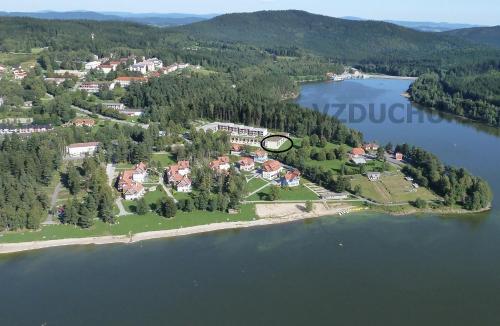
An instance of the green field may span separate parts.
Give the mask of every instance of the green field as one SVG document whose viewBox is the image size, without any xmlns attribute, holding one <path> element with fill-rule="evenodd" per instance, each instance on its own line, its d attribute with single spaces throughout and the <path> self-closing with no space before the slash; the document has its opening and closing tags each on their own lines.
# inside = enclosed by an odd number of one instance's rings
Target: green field
<svg viewBox="0 0 500 326">
<path fill-rule="evenodd" d="M 157 190 L 153 192 L 149 192 L 145 194 L 144 199 L 145 199 L 147 204 L 152 208 L 154 208 L 154 205 L 162 198 L 167 196 L 163 191 L 160 186 L 159 186 Z M 133 213 L 136 211 L 136 200 L 132 200 L 126 201 L 124 199 L 123 204 L 126 210 Z"/>
<path fill-rule="evenodd" d="M 111 235 L 126 235 L 141 232 L 164 230 L 214 223 L 233 221 L 248 221 L 256 219 L 255 209 L 255 205 L 248 204 L 242 206 L 239 214 L 229 214 L 221 212 L 194 211 L 189 213 L 185 212 L 178 212 L 175 218 L 169 219 L 164 218 L 152 213 L 147 214 L 143 216 L 135 215 L 124 216 L 117 219 L 117 223 L 113 225 L 106 224 L 100 221 L 96 221 L 95 225 L 89 229 L 82 229 L 76 226 L 60 225 L 51 225 L 42 227 L 40 231 L 7 232 L 0 234 L 0 243 L 35 241 L 49 240 L 69 238 L 76 238 Z"/>
<path fill-rule="evenodd" d="M 254 178 L 248 182 L 246 187 L 247 193 L 251 193 L 262 187 L 268 183 L 268 182 L 260 178 Z"/>
<path fill-rule="evenodd" d="M 14 66 L 21 65 L 24 69 L 28 69 L 29 66 L 33 64 L 34 65 L 36 61 L 36 55 L 32 54 L 22 53 L 10 53 L 0 52 L 0 63 L 5 65 Z"/>
<path fill-rule="evenodd" d="M 170 153 L 153 153 L 151 157 L 151 161 L 153 161 L 160 162 L 163 167 L 166 167 L 172 165 L 176 163 L 174 155 Z"/>
<path fill-rule="evenodd" d="M 396 172 L 389 175 L 383 175 L 379 181 L 373 182 L 369 181 L 366 176 L 357 175 L 352 177 L 351 182 L 351 186 L 355 188 L 356 184 L 361 186 L 361 195 L 364 197 L 379 203 L 395 203 L 412 202 L 419 198 L 426 200 L 435 200 L 439 198 L 427 189 L 421 187 L 415 190 L 412 186 L 411 182 L 405 180 L 403 174 Z"/>
</svg>

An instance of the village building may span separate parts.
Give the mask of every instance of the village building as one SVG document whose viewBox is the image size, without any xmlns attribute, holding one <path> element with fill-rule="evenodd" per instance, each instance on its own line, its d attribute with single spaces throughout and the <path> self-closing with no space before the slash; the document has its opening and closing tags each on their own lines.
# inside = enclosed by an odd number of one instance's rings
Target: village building
<svg viewBox="0 0 500 326">
<path fill-rule="evenodd" d="M 40 133 L 49 131 L 53 130 L 53 129 L 52 125 L 39 125 L 27 124 L 16 126 L 5 124 L 0 124 L 0 134 L 25 134 Z"/>
<path fill-rule="evenodd" d="M 251 171 L 255 169 L 255 164 L 254 160 L 250 157 L 243 157 L 242 159 L 238 161 L 238 165 L 240 170 L 243 171 Z"/>
<path fill-rule="evenodd" d="M 112 109 L 114 110 L 121 111 L 125 109 L 125 105 L 122 103 L 118 103 L 107 102 L 103 103 L 103 106 L 108 109 Z"/>
<path fill-rule="evenodd" d="M 394 159 L 398 161 L 402 161 L 403 159 L 403 154 L 398 152 L 396 154 L 395 152 Z"/>
<path fill-rule="evenodd" d="M 21 80 L 27 77 L 27 72 L 22 69 L 14 69 L 13 71 L 14 79 L 17 80 Z"/>
<path fill-rule="evenodd" d="M 374 152 L 378 150 L 379 149 L 379 145 L 375 143 L 365 143 L 362 148 L 367 152 Z"/>
<path fill-rule="evenodd" d="M 66 81 L 67 78 L 61 77 L 56 77 L 52 78 L 45 78 L 43 79 L 47 82 L 53 83 L 58 86 L 59 85 Z"/>
<path fill-rule="evenodd" d="M 276 136 L 271 136 L 265 139 L 264 143 L 264 147 L 268 149 L 275 150 L 279 150 L 283 144 L 287 141 L 287 138 L 280 135 L 274 135 Z M 288 134 L 285 135 L 288 136 Z"/>
<path fill-rule="evenodd" d="M 267 161 L 268 159 L 268 153 L 265 151 L 261 149 L 257 149 L 253 154 L 254 161 L 258 163 L 263 163 Z"/>
<path fill-rule="evenodd" d="M 365 158 L 364 157 L 366 154 L 365 150 L 363 148 L 357 147 L 358 148 L 353 148 L 350 154 L 350 158 L 356 165 L 360 165 L 365 164 L 367 163 Z"/>
<path fill-rule="evenodd" d="M 295 169 L 296 170 L 289 171 L 282 177 L 281 184 L 284 187 L 295 187 L 300 185 L 300 178 L 301 174 L 299 170 Z"/>
<path fill-rule="evenodd" d="M 120 111 L 121 113 L 131 117 L 138 117 L 142 115 L 143 115 L 144 111 L 141 109 L 128 109 L 126 108 Z"/>
<path fill-rule="evenodd" d="M 119 83 L 123 88 L 127 87 L 133 82 L 141 83 L 146 82 L 147 82 L 147 78 L 145 77 L 131 77 L 121 76 L 123 77 L 119 77 L 114 80 L 114 84 L 118 84 Z"/>
<path fill-rule="evenodd" d="M 116 66 L 115 65 L 107 64 L 103 64 L 101 65 L 97 68 L 105 74 L 107 74 L 111 72 L 116 70 Z"/>
<path fill-rule="evenodd" d="M 72 144 L 66 147 L 66 152 L 69 156 L 74 157 L 82 156 L 86 155 L 90 155 L 94 154 L 97 150 L 100 144 L 99 142 L 90 142 L 86 143 L 78 143 Z"/>
<path fill-rule="evenodd" d="M 137 63 L 130 66 L 129 69 L 131 71 L 136 72 L 140 72 L 142 74 L 146 74 L 147 72 L 147 65 L 145 63 L 141 62 L 142 63 Z"/>
<path fill-rule="evenodd" d="M 90 118 L 76 118 L 70 123 L 73 125 L 79 127 L 93 127 L 95 124 L 95 120 Z"/>
<path fill-rule="evenodd" d="M 4 98 L 2 97 L 0 97 L 0 107 L 4 105 L 5 101 L 4 103 Z"/>
<path fill-rule="evenodd" d="M 33 107 L 33 101 L 24 101 L 23 103 L 23 107 L 25 108 L 29 108 Z"/>
<path fill-rule="evenodd" d="M 213 122 L 198 128 L 199 130 L 203 130 L 206 132 L 210 130 L 214 132 L 221 131 L 226 132 L 230 134 L 230 139 L 231 143 L 251 146 L 256 147 L 260 146 L 260 139 L 268 135 L 268 130 L 265 128 L 259 128 L 242 125 L 231 123 Z"/>
<path fill-rule="evenodd" d="M 278 161 L 274 160 L 271 160 L 267 161 L 263 164 L 261 172 L 262 172 L 262 177 L 265 179 L 272 180 L 279 176 L 279 175 L 283 168 L 281 163 Z"/>
<path fill-rule="evenodd" d="M 98 68 L 101 64 L 101 62 L 99 61 L 90 61 L 92 62 L 87 62 L 84 64 L 84 68 L 85 70 L 89 70 Z"/>
<path fill-rule="evenodd" d="M 230 168 L 230 163 L 229 157 L 225 156 L 221 156 L 209 163 L 209 167 L 213 170 L 217 172 L 221 172 L 228 171 Z"/>
<path fill-rule="evenodd" d="M 381 176 L 381 173 L 379 172 L 367 172 L 367 177 L 371 182 L 380 180 Z"/>
<path fill-rule="evenodd" d="M 240 144 L 231 144 L 231 152 L 230 150 L 231 155 L 241 155 L 241 154 L 243 150 L 243 146 Z"/>
<path fill-rule="evenodd" d="M 85 91 L 89 93 L 98 93 L 100 90 L 100 84 L 95 82 L 84 82 L 83 84 L 82 82 L 78 88 L 80 90 L 81 90 Z"/>
<path fill-rule="evenodd" d="M 190 170 L 190 165 L 189 161 L 179 161 L 177 164 L 170 166 L 167 170 L 165 175 L 168 183 L 172 185 L 177 191 L 186 193 L 191 192 L 192 188 L 192 182 L 188 175 L 191 171 Z"/>
<path fill-rule="evenodd" d="M 181 181 L 176 185 L 176 190 L 179 192 L 186 193 L 190 193 L 192 190 L 192 183 L 191 179 L 187 177 L 183 177 Z"/>
<path fill-rule="evenodd" d="M 353 148 L 351 152 L 351 157 L 361 157 L 365 155 L 366 153 L 364 149 L 363 148 L 357 147 L 358 148 Z"/>
<path fill-rule="evenodd" d="M 147 167 L 145 163 L 142 162 L 136 165 L 135 165 L 134 169 L 124 171 L 119 175 L 117 185 L 117 189 L 121 192 L 124 199 L 127 200 L 131 200 L 138 199 L 144 196 L 145 192 L 145 188 L 142 184 L 147 176 Z"/>
</svg>

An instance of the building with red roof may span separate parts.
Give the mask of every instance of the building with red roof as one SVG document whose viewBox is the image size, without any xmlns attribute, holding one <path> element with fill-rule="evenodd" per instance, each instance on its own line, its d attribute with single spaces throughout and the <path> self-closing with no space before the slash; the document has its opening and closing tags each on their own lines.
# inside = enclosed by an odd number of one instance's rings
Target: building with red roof
<svg viewBox="0 0 500 326">
<path fill-rule="evenodd" d="M 295 169 L 294 170 L 288 171 L 287 172 L 282 178 L 281 183 L 283 187 L 292 187 L 299 186 L 300 184 L 300 178 L 301 174 L 299 170 Z"/>
<path fill-rule="evenodd" d="M 241 171 L 251 171 L 255 169 L 255 165 L 254 160 L 250 157 L 243 157 L 243 158 L 239 160 L 238 164 Z"/>
<path fill-rule="evenodd" d="M 265 162 L 262 166 L 262 171 L 261 169 L 262 177 L 265 179 L 271 180 L 276 178 L 282 170 L 283 169 L 282 164 L 278 161 L 274 160 L 270 160 Z"/>
</svg>

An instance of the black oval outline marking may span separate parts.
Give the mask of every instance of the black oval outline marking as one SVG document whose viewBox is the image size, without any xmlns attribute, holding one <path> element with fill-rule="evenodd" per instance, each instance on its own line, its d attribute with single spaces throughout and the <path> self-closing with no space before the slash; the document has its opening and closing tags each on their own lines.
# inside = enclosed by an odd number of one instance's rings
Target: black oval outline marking
<svg viewBox="0 0 500 326">
<path fill-rule="evenodd" d="M 294 145 L 294 143 L 292 139 L 288 136 L 276 134 L 272 134 L 274 135 L 270 135 L 263 138 L 260 143 L 261 148 L 268 152 L 273 153 L 283 153 L 288 151 L 292 149 Z M 264 145 L 265 140 L 271 137 L 275 137 L 277 136 L 282 137 L 288 139 L 291 143 L 290 147 L 284 150 L 273 150 L 267 149 Z"/>
</svg>

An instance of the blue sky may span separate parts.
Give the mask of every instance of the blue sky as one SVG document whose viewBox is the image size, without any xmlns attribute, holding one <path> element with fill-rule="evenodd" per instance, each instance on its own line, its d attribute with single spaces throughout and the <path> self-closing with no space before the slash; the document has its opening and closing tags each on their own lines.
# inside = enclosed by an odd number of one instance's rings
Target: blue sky
<svg viewBox="0 0 500 326">
<path fill-rule="evenodd" d="M 500 25 L 500 0 L 415 0 L 411 1 L 393 0 L 378 1 L 374 0 L 249 0 L 242 1 L 234 0 L 117 0 L 19 0 L 10 1 L 1 0 L 0 11 L 28 11 L 51 10 L 59 11 L 76 10 L 148 12 L 164 13 L 175 12 L 204 14 L 209 13 L 243 12 L 260 10 L 291 9 L 299 9 L 335 17 L 348 16 L 354 16 L 373 19 L 383 19 L 446 22 L 456 22 L 489 25 Z"/>
</svg>

